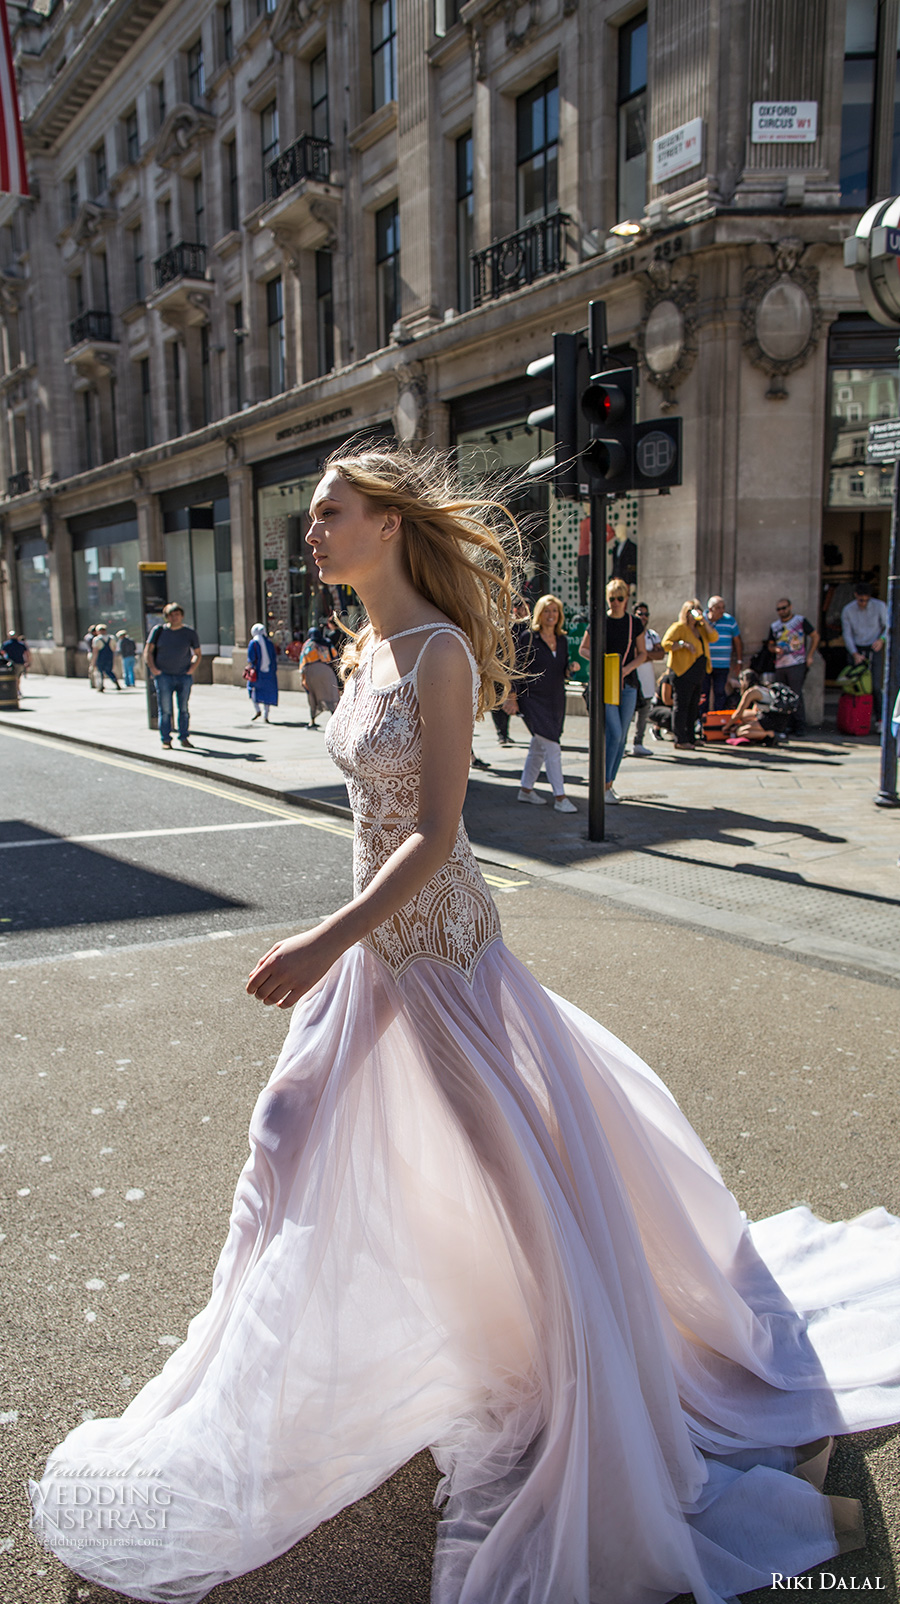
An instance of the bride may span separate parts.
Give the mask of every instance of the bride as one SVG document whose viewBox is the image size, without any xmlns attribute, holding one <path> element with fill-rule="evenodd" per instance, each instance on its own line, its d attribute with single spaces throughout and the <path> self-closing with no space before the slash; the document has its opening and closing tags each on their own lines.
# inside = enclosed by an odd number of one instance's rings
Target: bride
<svg viewBox="0 0 900 1604">
<path fill-rule="evenodd" d="M 39 1538 L 80 1575 L 141 1600 L 194 1604 L 217 1584 L 266 1563 L 429 1446 L 442 1473 L 433 1604 L 659 1604 L 683 1592 L 712 1604 L 798 1573 L 862 1542 L 857 1505 L 821 1494 L 831 1434 L 892 1422 L 900 1413 L 895 1341 L 900 1281 L 900 1223 L 876 1209 L 850 1225 L 827 1226 L 800 1208 L 749 1228 L 705 1149 L 658 1078 L 605 1028 L 542 988 L 509 952 L 461 823 L 474 715 L 507 694 L 512 657 L 510 572 L 498 533 L 504 510 L 462 498 L 434 466 L 397 451 L 365 449 L 333 455 L 313 496 L 308 540 L 324 583 L 354 586 L 368 619 L 345 653 L 346 690 L 325 738 L 346 779 L 355 820 L 355 896 L 321 925 L 276 944 L 254 968 L 247 990 L 264 1004 L 294 1010 L 282 1055 L 253 1113 L 247 1159 L 207 1308 L 192 1321 L 184 1344 L 118 1419 L 84 1422 L 53 1452 L 31 1498 Z"/>
</svg>

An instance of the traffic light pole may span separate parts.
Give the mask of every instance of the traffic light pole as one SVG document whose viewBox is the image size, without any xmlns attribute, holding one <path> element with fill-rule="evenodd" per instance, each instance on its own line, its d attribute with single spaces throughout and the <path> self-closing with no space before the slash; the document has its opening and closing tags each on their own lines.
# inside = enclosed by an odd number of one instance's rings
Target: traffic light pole
<svg viewBox="0 0 900 1604">
<path fill-rule="evenodd" d="M 897 741 L 891 723 L 894 704 L 900 687 L 900 545 L 900 460 L 894 462 L 887 601 L 888 616 L 884 652 L 885 656 L 882 695 L 882 719 L 880 787 L 875 799 L 877 807 L 900 807 L 900 798 L 897 793 Z"/>
<path fill-rule="evenodd" d="M 589 774 L 588 838 L 592 841 L 602 841 L 605 837 L 605 743 L 604 664 L 606 645 L 606 614 L 605 595 L 607 496 L 602 493 L 590 496 L 590 565 L 589 620 L 590 639 Z"/>
</svg>

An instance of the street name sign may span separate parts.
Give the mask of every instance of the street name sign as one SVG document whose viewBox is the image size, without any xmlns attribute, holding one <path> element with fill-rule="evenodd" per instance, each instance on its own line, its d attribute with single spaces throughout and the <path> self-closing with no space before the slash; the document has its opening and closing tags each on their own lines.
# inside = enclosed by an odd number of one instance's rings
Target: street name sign
<svg viewBox="0 0 900 1604">
<path fill-rule="evenodd" d="M 816 101 L 793 102 L 784 101 L 780 102 L 752 102 L 751 142 L 755 144 L 768 143 L 812 143 L 816 141 L 818 105 Z"/>
<path fill-rule="evenodd" d="M 866 458 L 867 462 L 875 464 L 882 463 L 892 463 L 900 458 L 900 420 L 884 420 L 869 425 Z"/>
<path fill-rule="evenodd" d="M 701 163 L 702 153 L 703 121 L 699 117 L 653 140 L 653 183 L 660 183 Z"/>
</svg>

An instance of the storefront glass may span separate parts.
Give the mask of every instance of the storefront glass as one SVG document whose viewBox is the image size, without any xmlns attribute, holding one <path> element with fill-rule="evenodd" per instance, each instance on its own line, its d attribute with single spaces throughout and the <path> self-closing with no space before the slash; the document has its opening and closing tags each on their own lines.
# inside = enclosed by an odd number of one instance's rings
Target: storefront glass
<svg viewBox="0 0 900 1604">
<path fill-rule="evenodd" d="M 829 370 L 830 398 L 829 461 L 826 506 L 833 509 L 855 509 L 889 507 L 891 503 L 892 465 L 873 465 L 866 462 L 867 433 L 869 422 L 898 417 L 898 374 L 895 366 L 873 367 L 834 367 Z"/>
<path fill-rule="evenodd" d="M 308 526 L 308 507 L 320 474 L 315 472 L 257 489 L 257 506 L 262 589 L 267 629 L 277 644 L 288 643 L 297 632 L 305 636 L 320 615 L 330 611 L 331 600 L 324 595 L 305 537 Z"/>
<path fill-rule="evenodd" d="M 165 551 L 168 596 L 184 605 L 186 621 L 197 630 L 204 653 L 229 655 L 234 645 L 234 615 L 229 503 L 227 497 L 192 506 L 164 511 Z"/>
<path fill-rule="evenodd" d="M 509 507 L 519 521 L 523 543 L 523 592 L 529 601 L 548 591 L 550 570 L 549 512 L 550 491 L 545 481 L 527 479 L 526 464 L 551 450 L 550 435 L 533 430 L 523 418 L 491 427 L 459 430 L 456 443 L 458 467 L 463 486 L 482 494 L 495 495 Z"/>
<path fill-rule="evenodd" d="M 29 643 L 36 644 L 53 640 L 48 547 L 40 535 L 18 540 L 16 544 L 16 567 L 20 628 Z"/>
<path fill-rule="evenodd" d="M 115 630 L 124 629 L 137 640 L 143 640 L 138 567 L 139 553 L 136 524 L 131 538 L 110 540 L 113 530 L 105 529 L 80 538 L 94 542 L 73 551 L 73 561 L 78 632 L 82 638 L 93 624 L 101 623 Z"/>
</svg>

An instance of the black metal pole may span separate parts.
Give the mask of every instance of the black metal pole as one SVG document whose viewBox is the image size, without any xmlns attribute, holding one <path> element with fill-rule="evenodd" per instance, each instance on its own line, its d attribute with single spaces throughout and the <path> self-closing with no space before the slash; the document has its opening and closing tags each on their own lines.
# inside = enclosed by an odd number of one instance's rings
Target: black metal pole
<svg viewBox="0 0 900 1604">
<path fill-rule="evenodd" d="M 900 798 L 897 793 L 897 742 L 892 730 L 891 717 L 900 686 L 900 582 L 898 578 L 898 528 L 900 524 L 900 461 L 895 461 L 894 465 L 888 583 L 886 601 L 888 615 L 884 651 L 885 656 L 883 677 L 880 787 L 875 799 L 876 805 L 882 807 L 900 807 Z"/>
<path fill-rule="evenodd" d="M 605 594 L 607 498 L 605 494 L 593 494 L 590 499 L 590 580 L 589 603 L 590 653 L 589 668 L 590 697 L 589 718 L 589 819 L 588 838 L 593 841 L 602 841 L 605 837 L 605 738 L 604 665 L 606 642 L 606 617 Z"/>
</svg>

